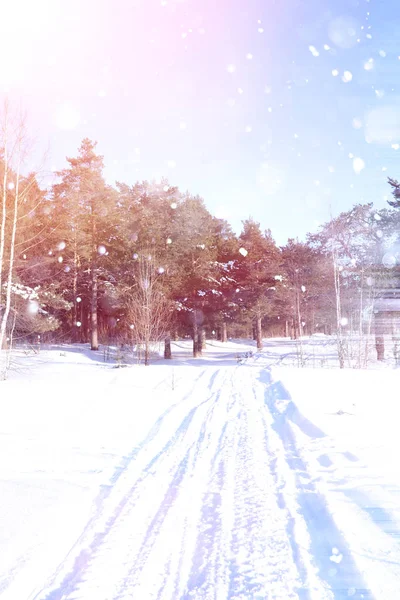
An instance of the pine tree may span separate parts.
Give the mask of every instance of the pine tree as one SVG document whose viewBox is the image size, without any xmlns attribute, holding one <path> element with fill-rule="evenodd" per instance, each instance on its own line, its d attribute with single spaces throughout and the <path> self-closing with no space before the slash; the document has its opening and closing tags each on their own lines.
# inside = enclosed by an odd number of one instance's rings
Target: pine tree
<svg viewBox="0 0 400 600">
<path fill-rule="evenodd" d="M 115 206 L 115 196 L 112 189 L 106 185 L 103 176 L 103 157 L 96 154 L 96 144 L 87 138 L 82 141 L 77 158 L 67 158 L 68 167 L 56 174 L 61 181 L 53 186 L 53 199 L 55 203 L 58 223 L 57 231 L 59 239 L 58 247 L 60 260 L 65 264 L 63 255 L 64 251 L 72 273 L 72 283 L 73 321 L 77 325 L 78 284 L 80 283 L 88 292 L 86 297 L 87 303 L 81 310 L 87 307 L 90 317 L 90 342 L 92 350 L 98 350 L 99 345 L 98 334 L 98 315 L 99 281 L 108 251 L 107 242 L 112 242 L 113 215 Z"/>
<path fill-rule="evenodd" d="M 239 237 L 240 248 L 235 261 L 235 276 L 237 283 L 237 303 L 249 314 L 253 321 L 254 335 L 258 349 L 262 349 L 262 323 L 263 319 L 273 314 L 277 286 L 280 286 L 279 277 L 281 258 L 280 251 L 276 245 L 269 230 L 262 232 L 259 224 L 251 218 L 243 222 L 243 229 Z"/>
</svg>

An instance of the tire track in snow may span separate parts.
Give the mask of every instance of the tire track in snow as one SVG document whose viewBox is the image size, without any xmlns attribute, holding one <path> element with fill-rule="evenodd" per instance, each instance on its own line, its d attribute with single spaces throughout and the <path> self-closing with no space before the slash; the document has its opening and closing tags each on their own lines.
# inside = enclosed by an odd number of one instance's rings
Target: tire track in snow
<svg viewBox="0 0 400 600">
<path fill-rule="evenodd" d="M 129 470 L 139 457 L 149 451 L 149 447 L 154 441 L 168 418 L 190 399 L 192 392 L 198 387 L 202 380 L 210 379 L 208 387 L 212 387 L 218 375 L 216 370 L 211 376 L 207 370 L 202 370 L 198 376 L 191 384 L 191 388 L 181 400 L 166 409 L 157 420 L 141 443 L 133 449 L 131 453 L 120 462 L 110 480 L 110 484 L 102 486 L 95 502 L 95 511 L 76 543 L 70 550 L 63 563 L 58 568 L 43 590 L 30 596 L 30 600 L 60 600 L 66 598 L 66 594 L 72 592 L 76 582 L 84 572 L 95 549 L 100 545 L 127 502 L 136 484 L 126 491 L 126 482 L 121 482 L 122 479 L 129 479 Z M 122 490 L 116 489 L 119 483 L 124 483 Z M 187 414 L 183 421 L 188 426 Z M 197 407 L 193 407 L 189 413 L 195 411 Z"/>
<path fill-rule="evenodd" d="M 334 600 L 343 600 L 350 597 L 354 600 L 366 600 L 372 598 L 371 592 L 367 589 L 364 581 L 352 557 L 346 541 L 342 533 L 338 528 L 328 509 L 325 498 L 318 491 L 297 448 L 296 440 L 289 421 L 295 418 L 296 424 L 302 428 L 304 433 L 310 436 L 316 435 L 319 430 L 301 416 L 288 394 L 281 384 L 273 382 L 269 371 L 263 370 L 260 374 L 260 381 L 265 387 L 265 403 L 271 419 L 272 428 L 279 438 L 282 445 L 288 472 L 292 473 L 296 482 L 297 494 L 296 500 L 301 514 L 306 523 L 310 538 L 310 546 L 315 564 L 319 570 L 319 575 L 327 584 Z M 340 559 L 335 553 L 335 549 L 340 549 Z"/>
<path fill-rule="evenodd" d="M 227 371 L 217 391 L 210 399 L 196 439 L 188 449 L 184 457 L 179 464 L 170 483 L 166 494 L 151 524 L 151 530 L 147 531 L 146 537 L 135 561 L 135 565 L 125 579 L 123 586 L 116 598 L 124 598 L 125 592 L 147 598 L 181 598 L 183 593 L 188 575 L 188 559 L 184 559 L 192 543 L 190 537 L 189 530 L 197 529 L 199 525 L 199 511 L 194 508 L 193 503 L 189 508 L 185 503 L 188 487 L 193 487 L 201 493 L 202 476 L 198 477 L 198 468 L 199 462 L 206 473 L 209 469 L 204 466 L 209 463 L 211 458 L 210 453 L 215 443 L 211 438 L 214 427 L 212 421 L 216 411 L 223 412 L 222 406 L 223 402 L 222 398 L 227 382 Z M 168 521 L 174 522 L 174 531 L 175 543 L 169 552 L 164 552 L 160 562 L 169 566 L 170 585 L 165 585 L 165 573 L 159 577 L 158 587 L 154 584 L 152 593 L 146 595 L 145 572 L 149 565 L 154 565 L 154 560 L 150 559 L 157 551 L 156 546 L 162 545 L 162 539 L 167 537 L 165 533 L 168 529 L 169 525 Z M 175 448 L 175 452 L 179 455 L 179 448 Z M 200 484 L 196 482 L 196 478 L 200 480 Z M 182 566 L 186 561 L 186 567 Z"/>
<path fill-rule="evenodd" d="M 285 516 L 280 509 L 277 501 L 273 478 L 269 469 L 269 458 L 264 445 L 265 430 L 252 393 L 253 384 L 251 375 L 252 369 L 245 368 L 240 374 L 237 384 L 240 390 L 240 414 L 236 456 L 234 499 L 234 523 L 231 550 L 229 600 L 236 600 L 272 598 L 286 600 L 298 598 L 295 590 L 299 587 L 299 576 L 292 558 L 290 544 L 287 537 Z"/>
<path fill-rule="evenodd" d="M 201 504 L 195 544 L 193 551 L 193 558 L 185 592 L 181 599 L 187 600 L 192 599 L 226 598 L 229 585 L 229 570 L 230 548 L 232 533 L 231 507 L 227 506 L 227 501 L 233 505 L 231 494 L 233 478 L 229 477 L 228 460 L 234 465 L 234 453 L 232 449 L 235 443 L 237 425 L 234 418 L 238 415 L 237 396 L 231 376 L 229 383 L 229 389 L 224 390 L 223 398 L 218 399 L 226 404 L 226 415 L 225 422 L 221 421 L 221 427 L 215 450 L 210 458 L 210 463 L 207 483 Z"/>
<path fill-rule="evenodd" d="M 261 419 L 264 427 L 264 442 L 267 453 L 270 458 L 269 468 L 274 482 L 276 497 L 279 508 L 286 513 L 286 530 L 292 553 L 293 560 L 297 568 L 301 585 L 296 590 L 300 600 L 332 600 L 332 593 L 326 589 L 326 584 L 318 577 L 317 568 L 312 562 L 311 543 L 305 520 L 302 516 L 296 499 L 297 493 L 297 482 L 286 462 L 286 458 L 280 440 L 272 428 L 272 418 L 268 424 L 267 416 L 264 405 L 264 386 L 261 387 L 259 383 L 255 382 L 253 389 L 255 400 L 259 402 Z"/>
</svg>

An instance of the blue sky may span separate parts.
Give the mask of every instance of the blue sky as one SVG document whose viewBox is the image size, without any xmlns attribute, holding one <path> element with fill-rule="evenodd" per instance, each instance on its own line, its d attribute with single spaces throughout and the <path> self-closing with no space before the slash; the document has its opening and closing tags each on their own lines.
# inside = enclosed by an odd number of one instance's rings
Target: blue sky
<svg viewBox="0 0 400 600">
<path fill-rule="evenodd" d="M 37 156 L 48 148 L 45 169 L 65 167 L 65 155 L 74 156 L 83 136 L 98 140 L 98 149 L 105 157 L 107 180 L 131 182 L 163 175 L 182 189 L 203 196 L 211 212 L 227 219 L 239 231 L 242 219 L 252 216 L 271 231 L 281 245 L 290 237 L 301 237 L 339 212 L 359 202 L 373 202 L 381 209 L 389 192 L 386 176 L 399 176 L 400 136 L 400 48 L 397 44 L 400 5 L 388 1 L 288 0 L 284 1 L 236 0 L 104 0 L 87 2 L 38 0 L 34 12 L 27 0 L 16 0 L 11 9 L 26 20 L 23 39 L 6 72 L 0 70 L 0 86 L 25 106 L 37 141 Z M 4 45 L 12 34 L 6 20 L 1 24 Z"/>
</svg>

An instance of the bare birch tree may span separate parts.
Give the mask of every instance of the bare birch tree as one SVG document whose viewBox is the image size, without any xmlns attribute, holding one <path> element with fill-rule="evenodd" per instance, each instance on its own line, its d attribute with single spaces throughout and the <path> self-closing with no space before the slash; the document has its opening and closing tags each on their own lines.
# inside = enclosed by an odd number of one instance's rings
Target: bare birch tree
<svg viewBox="0 0 400 600">
<path fill-rule="evenodd" d="M 162 278 L 165 272 L 161 267 L 157 267 L 156 257 L 150 252 L 142 252 L 136 256 L 136 271 L 135 284 L 128 297 L 127 316 L 133 326 L 134 337 L 139 349 L 143 349 L 144 359 L 144 364 L 149 365 L 151 344 L 155 342 L 161 342 L 168 334 L 170 328 L 171 312 L 171 303 L 163 288 Z"/>
<path fill-rule="evenodd" d="M 2 122 L 0 128 L 2 137 L 1 142 L 3 153 L 3 165 L 2 208 L 0 236 L 0 301 L 2 312 L 0 326 L 0 352 L 4 348 L 7 336 L 7 324 L 11 308 L 11 304 L 17 228 L 19 207 L 27 190 L 21 190 L 21 168 L 24 161 L 27 141 L 25 117 L 23 114 L 11 115 L 7 101 L 3 108 Z M 0 377 L 5 379 L 7 370 L 7 360 L 3 360 L 3 355 L 1 353 Z M 4 286 L 5 294 L 4 305 L 1 300 Z"/>
</svg>

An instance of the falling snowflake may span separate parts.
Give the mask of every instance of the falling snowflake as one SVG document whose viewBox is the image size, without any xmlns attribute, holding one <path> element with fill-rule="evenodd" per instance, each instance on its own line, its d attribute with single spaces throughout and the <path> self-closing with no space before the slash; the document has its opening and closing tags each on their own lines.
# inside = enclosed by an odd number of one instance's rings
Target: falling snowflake
<svg viewBox="0 0 400 600">
<path fill-rule="evenodd" d="M 99 245 L 97 250 L 99 255 L 103 255 L 106 254 L 107 251 L 105 246 L 103 245 Z"/>
<path fill-rule="evenodd" d="M 345 83 L 351 82 L 353 78 L 353 76 L 351 72 L 347 70 L 343 72 L 342 81 Z"/>
<path fill-rule="evenodd" d="M 374 60 L 373 58 L 369 58 L 364 64 L 364 69 L 368 71 L 372 70 L 374 67 Z"/>
<path fill-rule="evenodd" d="M 319 56 L 319 52 L 318 51 L 314 46 L 310 45 L 308 48 L 311 53 L 314 57 L 318 57 Z"/>
<path fill-rule="evenodd" d="M 395 150 L 398 150 L 400 147 L 400 145 L 397 143 L 393 143 L 391 147 Z"/>
<path fill-rule="evenodd" d="M 365 164 L 364 160 L 358 157 L 355 157 L 353 160 L 353 168 L 356 174 L 360 174 L 363 169 L 365 168 Z"/>
<path fill-rule="evenodd" d="M 242 256 L 246 257 L 248 253 L 248 252 L 245 248 L 241 247 L 239 250 L 239 252 Z"/>
<path fill-rule="evenodd" d="M 379 53 L 379 55 L 383 58 L 385 58 L 387 54 L 386 53 L 384 50 L 380 50 Z"/>
<path fill-rule="evenodd" d="M 353 117 L 352 124 L 353 128 L 358 129 L 360 129 L 362 126 L 362 122 L 360 118 L 356 117 L 354 119 Z"/>
<path fill-rule="evenodd" d="M 227 69 L 228 73 L 232 73 L 231 74 L 235 72 L 236 70 L 236 66 L 233 64 L 229 64 L 227 67 Z"/>
<path fill-rule="evenodd" d="M 332 76 L 336 77 L 337 75 L 338 77 L 339 73 L 338 69 L 333 69 L 331 73 L 332 73 Z"/>
<path fill-rule="evenodd" d="M 252 60 L 253 56 L 251 53 L 247 53 L 246 55 L 246 59 L 248 60 Z"/>
<path fill-rule="evenodd" d="M 39 310 L 39 304 L 38 302 L 34 300 L 30 300 L 28 303 L 27 308 L 27 312 L 32 315 L 37 314 Z"/>
</svg>

